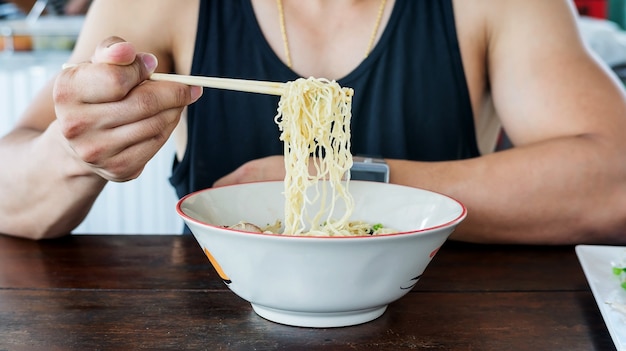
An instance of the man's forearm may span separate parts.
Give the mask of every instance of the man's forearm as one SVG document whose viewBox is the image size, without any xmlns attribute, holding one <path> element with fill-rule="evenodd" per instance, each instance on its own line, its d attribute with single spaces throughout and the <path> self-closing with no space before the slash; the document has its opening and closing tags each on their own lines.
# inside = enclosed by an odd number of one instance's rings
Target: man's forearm
<svg viewBox="0 0 626 351">
<path fill-rule="evenodd" d="M 101 177 L 91 174 L 74 159 L 61 141 L 56 125 L 54 122 L 46 132 L 24 129 L 17 129 L 0 140 L 0 160 L 5 166 L 0 174 L 0 233 L 34 239 L 56 237 L 68 234 L 83 220 L 106 183 Z"/>
<path fill-rule="evenodd" d="M 614 150 L 604 149 L 604 145 L 593 138 L 581 137 L 567 137 L 527 146 L 468 160 L 447 162 L 421 163 L 406 161 L 389 160 L 392 182 L 421 187 L 451 196 L 464 203 L 468 208 L 468 216 L 451 238 L 467 241 L 497 243 L 547 244 L 567 244 L 585 242 L 626 242 L 626 160 Z"/>
</svg>

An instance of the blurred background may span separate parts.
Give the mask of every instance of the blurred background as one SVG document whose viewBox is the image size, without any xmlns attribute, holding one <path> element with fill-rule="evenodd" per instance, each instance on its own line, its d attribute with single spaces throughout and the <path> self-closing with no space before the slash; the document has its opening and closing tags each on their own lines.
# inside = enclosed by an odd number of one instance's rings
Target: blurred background
<svg viewBox="0 0 626 351">
<path fill-rule="evenodd" d="M 0 0 L 0 136 L 8 133 L 39 88 L 60 70 L 62 64 L 68 59 L 84 20 L 84 16 L 92 0 Z M 168 181 L 174 154 L 173 142 L 168 142 L 162 150 L 151 160 L 138 180 L 124 183 L 109 183 L 86 219 L 74 232 L 88 234 L 164 234 L 181 233 L 183 226 L 174 209 L 177 199 Z M 613 69 L 622 82 L 626 82 L 626 0 L 573 0 L 580 14 L 579 24 L 585 41 L 596 54 Z M 499 147 L 506 148 L 508 142 L 504 133 Z M 11 167 L 3 167 L 4 172 Z"/>
</svg>

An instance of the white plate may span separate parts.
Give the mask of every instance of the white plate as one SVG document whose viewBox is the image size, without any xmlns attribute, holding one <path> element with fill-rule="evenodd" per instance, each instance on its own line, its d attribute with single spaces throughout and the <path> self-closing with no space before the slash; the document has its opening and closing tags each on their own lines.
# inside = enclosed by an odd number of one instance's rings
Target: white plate
<svg viewBox="0 0 626 351">
<path fill-rule="evenodd" d="M 626 290 L 622 289 L 618 280 L 612 273 L 612 262 L 617 262 L 626 252 L 626 246 L 577 245 L 576 252 L 579 260 L 601 313 L 616 347 L 620 351 L 626 351 L 626 312 L 618 310 L 617 305 L 626 306 Z"/>
</svg>

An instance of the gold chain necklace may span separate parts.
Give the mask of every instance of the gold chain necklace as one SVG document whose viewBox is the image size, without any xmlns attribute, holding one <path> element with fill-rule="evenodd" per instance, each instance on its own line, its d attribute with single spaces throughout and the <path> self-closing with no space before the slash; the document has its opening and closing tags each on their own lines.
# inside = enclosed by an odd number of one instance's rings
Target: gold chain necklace
<svg viewBox="0 0 626 351">
<path fill-rule="evenodd" d="M 287 64 L 288 68 L 292 68 L 292 63 L 290 51 L 289 44 L 287 37 L 282 0 L 276 0 L 279 14 L 279 20 L 282 37 Z M 387 0 L 381 0 L 374 28 L 369 40 L 368 46 L 365 53 L 365 57 L 367 57 L 371 51 L 374 44 L 375 39 L 379 29 L 381 21 L 385 6 Z"/>
</svg>

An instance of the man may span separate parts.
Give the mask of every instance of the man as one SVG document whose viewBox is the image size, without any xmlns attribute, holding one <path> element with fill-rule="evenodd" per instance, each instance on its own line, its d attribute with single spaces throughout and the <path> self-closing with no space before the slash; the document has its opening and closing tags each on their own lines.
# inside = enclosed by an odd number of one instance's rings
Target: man
<svg viewBox="0 0 626 351">
<path fill-rule="evenodd" d="M 94 1 L 70 62 L 79 64 L 64 71 L 40 93 L 14 130 L 0 141 L 0 159 L 13 170 L 0 176 L 0 233 L 31 238 L 55 237 L 69 233 L 82 220 L 107 181 L 133 180 L 173 132 L 179 146 L 172 182 L 180 195 L 207 186 L 282 178 L 284 170 L 269 111 L 278 101 L 267 97 L 206 90 L 184 85 L 146 80 L 152 71 L 285 81 L 302 76 L 326 77 L 355 88 L 353 139 L 354 153 L 376 153 L 387 159 L 391 182 L 439 191 L 461 200 L 468 208 L 468 217 L 452 238 L 477 242 L 542 244 L 626 242 L 626 102 L 620 85 L 585 49 L 578 34 L 572 5 L 566 0 L 339 1 L 252 0 L 248 1 L 133 1 Z M 490 99 L 515 148 L 479 156 L 473 128 L 487 124 L 482 111 Z"/>
</svg>

